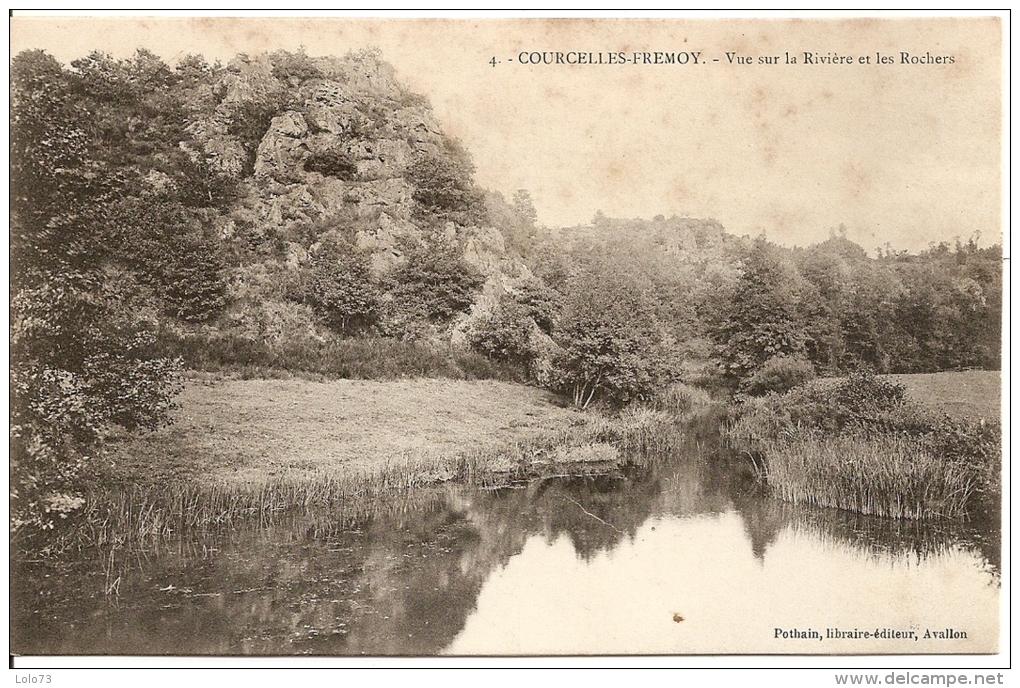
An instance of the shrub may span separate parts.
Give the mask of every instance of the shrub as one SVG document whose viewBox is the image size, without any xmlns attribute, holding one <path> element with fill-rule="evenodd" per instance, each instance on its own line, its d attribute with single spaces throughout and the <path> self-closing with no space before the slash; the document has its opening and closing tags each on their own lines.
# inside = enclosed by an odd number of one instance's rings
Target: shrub
<svg viewBox="0 0 1020 688">
<path fill-rule="evenodd" d="M 358 170 L 356 161 L 346 152 L 339 150 L 327 150 L 327 151 L 311 154 L 304 162 L 304 169 L 309 172 L 314 172 L 346 181 L 354 179 Z"/>
<path fill-rule="evenodd" d="M 906 401 L 906 386 L 879 376 L 868 370 L 851 373 L 834 387 L 833 400 L 840 411 L 850 419 L 872 418 L 874 414 L 890 411 L 903 405 Z"/>
<path fill-rule="evenodd" d="M 324 75 L 315 63 L 314 59 L 310 57 L 302 49 L 295 53 L 280 50 L 269 55 L 272 65 L 272 74 L 276 79 L 289 83 L 297 84 L 316 79 L 321 79 Z"/>
<path fill-rule="evenodd" d="M 445 324 L 458 314 L 465 312 L 471 307 L 477 292 L 484 282 L 484 277 L 465 261 L 459 247 L 453 242 L 435 236 L 428 245 L 418 245 L 408 251 L 405 262 L 394 269 L 389 277 L 391 301 L 388 308 L 388 327 L 397 334 L 409 337 L 424 324 Z"/>
<path fill-rule="evenodd" d="M 473 323 L 468 338 L 471 348 L 498 361 L 527 366 L 535 357 L 537 353 L 531 345 L 533 322 L 525 308 L 512 299 L 504 296 L 492 312 Z"/>
<path fill-rule="evenodd" d="M 407 171 L 407 179 L 414 186 L 415 216 L 425 223 L 442 223 L 452 221 L 462 225 L 481 224 L 485 214 L 483 195 L 473 184 L 474 167 L 469 155 L 457 141 L 450 139 L 443 139 L 443 147 L 438 153 L 418 152 Z"/>
<path fill-rule="evenodd" d="M 246 378 L 268 378 L 293 375 L 348 379 L 393 379 L 409 377 L 435 377 L 455 379 L 515 379 L 514 371 L 475 352 L 451 349 L 447 346 L 432 346 L 425 342 L 367 335 L 350 337 L 331 335 L 321 338 L 301 337 L 271 340 L 250 333 L 246 335 L 207 329 L 202 331 L 162 333 L 160 349 L 180 357 L 188 369 L 236 374 Z"/>
<path fill-rule="evenodd" d="M 653 305 L 639 285 L 628 277 L 617 274 L 611 265 L 595 265 L 571 278 L 555 339 L 562 349 L 554 358 L 554 386 L 572 398 L 575 405 L 584 408 L 594 402 L 618 406 L 634 400 L 650 400 L 658 388 L 673 377 L 674 369 L 668 342 L 655 318 Z"/>
<path fill-rule="evenodd" d="M 763 365 L 741 384 L 741 391 L 754 396 L 759 396 L 770 393 L 784 393 L 814 378 L 816 374 L 813 365 L 807 359 L 785 356 L 774 356 L 766 361 Z"/>
<path fill-rule="evenodd" d="M 545 334 L 552 334 L 553 329 L 561 306 L 561 299 L 558 293 L 546 286 L 539 280 L 532 278 L 523 283 L 519 288 L 514 300 L 524 308 L 528 315 Z"/>
<path fill-rule="evenodd" d="M 44 529 L 53 528 L 57 514 L 62 517 L 79 502 L 80 473 L 87 468 L 105 433 L 115 424 L 131 430 L 138 428 L 154 429 L 169 422 L 174 397 L 180 390 L 180 361 L 155 353 L 154 336 L 134 310 L 117 304 L 123 298 L 96 276 L 76 274 L 54 275 L 47 284 L 18 292 L 11 301 L 10 434 L 11 525 L 16 529 L 26 525 Z"/>
<path fill-rule="evenodd" d="M 774 437 L 797 428 L 810 428 L 835 435 L 847 428 L 888 428 L 894 425 L 902 429 L 907 421 L 904 415 L 890 415 L 907 405 L 904 386 L 862 371 L 840 381 L 816 380 L 796 387 L 785 393 L 747 399 L 736 409 L 737 419 L 730 432 L 746 439 Z"/>
<path fill-rule="evenodd" d="M 284 104 L 278 94 L 274 94 L 261 101 L 239 101 L 232 104 L 232 110 L 230 118 L 227 124 L 227 132 L 238 139 L 246 154 L 244 174 L 249 175 L 254 169 L 259 145 L 271 126 L 272 121 L 284 108 Z"/>
<path fill-rule="evenodd" d="M 126 265 L 136 273 L 140 281 L 149 287 L 162 302 L 163 309 L 168 315 L 190 322 L 206 322 L 220 314 L 226 305 L 225 263 L 221 255 L 219 242 L 207 236 L 198 218 L 181 203 L 164 198 L 149 197 L 124 201 L 110 223 L 118 226 L 116 235 L 117 251 Z"/>
<path fill-rule="evenodd" d="M 368 258 L 349 245 L 329 242 L 324 244 L 311 260 L 310 280 L 306 287 L 304 299 L 326 323 L 333 330 L 342 333 L 347 333 L 365 329 L 377 321 L 380 306 L 378 290 L 372 279 Z"/>
</svg>

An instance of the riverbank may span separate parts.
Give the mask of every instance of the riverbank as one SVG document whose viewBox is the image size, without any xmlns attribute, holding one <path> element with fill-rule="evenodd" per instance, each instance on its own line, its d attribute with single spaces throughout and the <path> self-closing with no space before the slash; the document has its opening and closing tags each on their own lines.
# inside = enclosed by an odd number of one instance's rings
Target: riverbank
<svg viewBox="0 0 1020 688">
<path fill-rule="evenodd" d="M 817 380 L 780 395 L 746 399 L 734 409 L 728 432 L 731 442 L 745 454 L 771 495 L 788 501 L 901 519 L 984 518 L 997 519 L 1001 502 L 1001 424 L 998 418 L 998 372 L 971 371 L 923 376 L 878 377 L 861 372 L 839 380 Z"/>
<path fill-rule="evenodd" d="M 194 376 L 185 387 L 172 426 L 150 433 L 110 436 L 103 455 L 94 462 L 84 488 L 84 506 L 54 548 L 139 545 L 256 520 L 266 523 L 294 510 L 355 513 L 390 493 L 452 481 L 493 487 L 538 476 L 604 474 L 640 457 L 667 456 L 681 441 L 680 413 L 634 407 L 614 416 L 574 410 L 549 392 L 513 383 L 433 379 L 385 381 L 332 380 L 319 382 L 302 379 L 242 380 Z"/>
</svg>

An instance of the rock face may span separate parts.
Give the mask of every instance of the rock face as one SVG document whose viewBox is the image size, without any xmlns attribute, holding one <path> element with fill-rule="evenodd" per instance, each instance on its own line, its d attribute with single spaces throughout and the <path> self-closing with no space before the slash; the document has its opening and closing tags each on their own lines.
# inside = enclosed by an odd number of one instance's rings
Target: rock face
<svg viewBox="0 0 1020 688">
<path fill-rule="evenodd" d="M 465 224 L 467 215 L 438 229 L 425 227 L 415 196 L 422 175 L 412 173 L 417 159 L 448 159 L 455 147 L 445 136 L 426 99 L 407 91 L 396 79 L 393 68 L 370 51 L 339 58 L 319 58 L 279 53 L 234 59 L 207 98 L 206 114 L 192 122 L 186 151 L 194 158 L 203 158 L 212 169 L 239 180 L 242 193 L 229 214 L 218 221 L 218 232 L 225 239 L 259 246 L 287 271 L 296 273 L 324 239 L 344 240 L 368 255 L 374 275 L 382 278 L 403 260 L 408 249 L 436 233 L 463 248 L 465 260 L 487 278 L 471 314 L 456 325 L 454 339 L 461 340 L 470 320 L 490 312 L 501 296 L 530 275 L 521 262 L 510 257 L 503 235 L 495 228 Z"/>
<path fill-rule="evenodd" d="M 315 234 L 334 229 L 360 249 L 371 253 L 371 263 L 377 272 L 387 271 L 403 255 L 402 243 L 421 241 L 422 233 L 414 220 L 414 185 L 408 181 L 408 171 L 417 154 L 436 154 L 444 150 L 444 136 L 425 99 L 408 93 L 396 80 L 392 68 L 374 54 L 316 61 L 321 78 L 310 80 L 290 96 L 287 109 L 273 117 L 255 152 L 252 177 L 254 194 L 247 206 L 261 236 L 277 236 L 309 247 Z M 506 253 L 501 234 L 493 228 L 457 228 L 452 233 L 465 244 L 470 261 L 488 274 Z M 244 65 L 240 75 L 230 83 L 226 102 L 255 98 L 266 89 L 267 67 L 257 59 Z"/>
<path fill-rule="evenodd" d="M 271 123 L 269 129 L 258 148 L 254 169 L 254 177 L 257 182 L 274 181 L 283 185 L 293 182 L 301 182 L 300 177 L 296 173 L 310 152 L 305 141 L 308 134 L 308 127 L 301 113 L 292 111 L 274 118 Z"/>
</svg>

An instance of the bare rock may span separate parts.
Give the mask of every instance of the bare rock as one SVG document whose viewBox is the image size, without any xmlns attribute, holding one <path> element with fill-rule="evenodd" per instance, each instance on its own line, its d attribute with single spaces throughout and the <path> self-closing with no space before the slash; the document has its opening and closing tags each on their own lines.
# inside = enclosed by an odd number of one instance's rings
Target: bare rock
<svg viewBox="0 0 1020 688">
<path fill-rule="evenodd" d="M 302 115 L 296 112 L 288 112 L 273 119 L 258 148 L 254 172 L 256 180 L 271 180 L 284 184 L 298 183 L 304 179 L 302 164 L 309 151 L 303 139 L 308 133 L 308 127 Z"/>
<path fill-rule="evenodd" d="M 310 254 L 301 246 L 294 242 L 287 242 L 286 247 L 286 264 L 289 269 L 296 269 L 307 262 Z"/>
</svg>

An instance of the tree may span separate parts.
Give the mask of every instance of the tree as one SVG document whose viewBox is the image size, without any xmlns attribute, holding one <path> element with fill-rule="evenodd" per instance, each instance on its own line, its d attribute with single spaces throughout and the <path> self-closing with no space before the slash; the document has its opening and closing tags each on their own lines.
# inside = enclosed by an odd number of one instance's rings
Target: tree
<svg viewBox="0 0 1020 688">
<path fill-rule="evenodd" d="M 225 267 L 218 243 L 206 235 L 200 220 L 180 203 L 164 196 L 148 195 L 123 200 L 110 216 L 117 224 L 118 255 L 123 264 L 136 274 L 140 282 L 150 287 L 163 312 L 171 317 L 190 322 L 206 322 L 220 314 L 226 305 L 226 285 L 223 275 Z"/>
<path fill-rule="evenodd" d="M 380 303 L 378 290 L 372 280 L 369 264 L 366 257 L 349 244 L 327 242 L 312 256 L 310 269 L 311 273 L 305 299 L 326 322 L 330 328 L 341 333 L 349 333 L 371 326 L 378 319 Z"/>
<path fill-rule="evenodd" d="M 740 380 L 748 377 L 774 356 L 804 356 L 808 339 L 804 324 L 798 309 L 798 296 L 794 290 L 798 283 L 798 274 L 779 260 L 776 249 L 760 238 L 754 241 L 743 262 L 743 270 L 735 291 L 716 323 L 713 331 L 726 372 L 731 379 Z"/>
<path fill-rule="evenodd" d="M 537 212 L 535 208 L 529 191 L 525 189 L 520 189 L 514 195 L 512 201 L 512 207 L 518 215 L 523 226 L 533 231 L 537 222 Z"/>
<path fill-rule="evenodd" d="M 456 315 L 467 311 L 473 303 L 476 293 L 484 282 L 484 277 L 464 260 L 460 247 L 454 242 L 435 234 L 426 242 L 412 246 L 407 252 L 404 262 L 397 266 L 389 276 L 391 301 L 389 318 L 391 327 L 406 335 L 412 334 L 422 325 L 447 323 Z"/>
<path fill-rule="evenodd" d="M 888 333 L 893 326 L 894 316 L 892 306 L 901 288 L 895 274 L 868 256 L 862 248 L 842 236 L 834 236 L 826 241 L 810 247 L 797 256 L 797 265 L 808 286 L 801 295 L 800 311 L 803 315 L 808 339 L 806 345 L 808 357 L 820 368 L 834 374 L 840 374 L 865 365 L 880 371 L 888 370 L 889 363 Z"/>
<path fill-rule="evenodd" d="M 575 405 L 585 409 L 594 401 L 616 405 L 649 397 L 660 387 L 670 381 L 676 368 L 671 348 L 654 316 L 654 306 L 637 283 L 604 262 L 590 263 L 568 281 L 563 309 L 554 338 L 564 350 L 555 362 L 558 371 L 558 384 L 562 391 L 570 395 Z"/>
<path fill-rule="evenodd" d="M 525 368 L 533 361 L 537 353 L 531 343 L 532 333 L 536 326 L 526 307 L 509 295 L 504 294 L 492 312 L 481 318 L 473 324 L 469 336 L 469 341 L 472 348 L 494 360 Z"/>
<path fill-rule="evenodd" d="M 468 154 L 456 139 L 443 138 L 443 148 L 435 152 L 419 151 L 408 169 L 407 178 L 415 188 L 413 196 L 416 206 L 415 213 L 418 219 L 428 224 L 440 224 L 451 221 L 461 225 L 480 224 L 484 218 L 483 194 L 473 184 L 474 166 Z"/>
<path fill-rule="evenodd" d="M 79 475 L 110 425 L 119 424 L 129 428 L 152 428 L 168 421 L 173 397 L 179 389 L 179 360 L 165 358 L 154 351 L 155 332 L 136 302 L 133 275 L 123 272 L 109 223 L 110 212 L 129 187 L 106 146 L 99 122 L 81 102 L 81 77 L 67 72 L 51 57 L 40 51 L 27 51 L 12 59 L 11 138 L 11 334 L 10 338 L 11 416 L 11 524 L 15 529 L 23 526 L 52 527 L 56 518 L 81 505 Z"/>
</svg>

